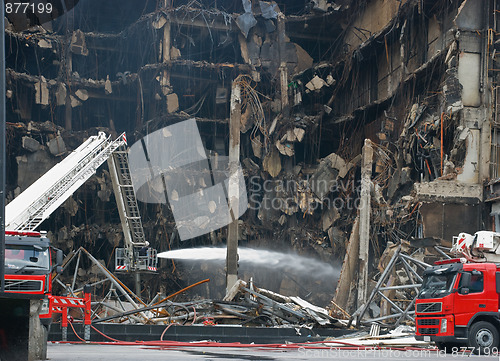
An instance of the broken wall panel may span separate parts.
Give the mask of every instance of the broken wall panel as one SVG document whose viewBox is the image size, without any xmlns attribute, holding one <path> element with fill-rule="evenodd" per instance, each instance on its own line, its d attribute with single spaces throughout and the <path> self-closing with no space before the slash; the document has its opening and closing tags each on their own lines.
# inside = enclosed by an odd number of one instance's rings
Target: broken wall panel
<svg viewBox="0 0 500 361">
<path fill-rule="evenodd" d="M 459 57 L 458 78 L 462 87 L 462 101 L 464 106 L 477 107 L 481 104 L 480 84 L 481 78 L 480 74 L 481 72 L 481 58 L 480 54 L 464 52 L 460 52 Z"/>
<path fill-rule="evenodd" d="M 377 95 L 376 99 L 383 99 L 392 94 L 393 94 L 399 85 L 402 77 L 402 70 L 403 72 L 401 57 L 401 46 L 399 42 L 395 41 L 390 46 L 386 45 L 384 49 L 379 53 L 378 60 L 378 77 L 376 87 L 377 91 Z"/>
<path fill-rule="evenodd" d="M 368 1 L 364 7 L 359 10 L 358 16 L 354 17 L 354 20 L 350 27 L 345 39 L 345 43 L 353 50 L 357 48 L 374 34 L 380 32 L 394 20 L 403 6 L 410 1 L 400 1 L 392 0 L 388 1 L 378 0 L 376 1 Z"/>
<path fill-rule="evenodd" d="M 423 237 L 436 237 L 442 240 L 444 246 L 451 246 L 451 240 L 461 232 L 473 234 L 482 228 L 481 221 L 482 210 L 480 205 L 468 204 L 440 203 L 423 203 L 419 210 L 423 218 Z"/>
</svg>

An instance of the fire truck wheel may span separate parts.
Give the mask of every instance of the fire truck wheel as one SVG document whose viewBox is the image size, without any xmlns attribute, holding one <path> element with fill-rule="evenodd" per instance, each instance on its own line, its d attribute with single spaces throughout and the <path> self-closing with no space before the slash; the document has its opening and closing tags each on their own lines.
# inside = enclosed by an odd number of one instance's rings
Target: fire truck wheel
<svg viewBox="0 0 500 361">
<path fill-rule="evenodd" d="M 472 348 L 473 353 L 481 355 L 489 355 L 497 349 L 499 344 L 499 335 L 498 331 L 495 326 L 488 322 L 484 321 L 480 321 L 473 324 L 470 329 L 468 339 L 468 346 Z"/>
</svg>

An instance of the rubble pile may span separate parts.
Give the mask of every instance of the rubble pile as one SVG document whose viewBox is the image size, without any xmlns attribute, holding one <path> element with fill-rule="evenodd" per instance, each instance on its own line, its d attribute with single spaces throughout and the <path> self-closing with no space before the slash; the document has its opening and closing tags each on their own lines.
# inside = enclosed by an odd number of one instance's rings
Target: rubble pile
<svg viewBox="0 0 500 361">
<path fill-rule="evenodd" d="M 344 327 L 348 321 L 342 321 L 330 316 L 328 310 L 314 305 L 298 297 L 289 297 L 264 289 L 258 288 L 241 280 L 240 279 L 228 293 L 224 299 L 219 301 L 207 299 L 195 301 L 184 302 L 160 301 L 151 306 L 119 311 L 119 307 L 116 303 L 112 305 L 109 300 L 94 302 L 94 312 L 99 315 L 93 321 L 94 323 L 109 322 L 121 323 L 125 322 L 151 324 L 169 324 L 173 323 L 185 325 L 232 325 L 274 327 Z"/>
</svg>

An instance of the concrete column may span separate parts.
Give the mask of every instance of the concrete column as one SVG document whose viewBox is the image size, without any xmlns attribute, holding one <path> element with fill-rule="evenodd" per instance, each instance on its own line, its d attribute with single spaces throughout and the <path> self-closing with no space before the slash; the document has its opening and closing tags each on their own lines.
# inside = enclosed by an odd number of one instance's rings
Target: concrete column
<svg viewBox="0 0 500 361">
<path fill-rule="evenodd" d="M 171 59 L 171 24 L 169 20 L 163 27 L 162 50 L 162 55 L 161 59 L 163 63 L 168 63 Z M 170 72 L 165 68 L 162 72 L 163 81 L 161 86 L 168 88 L 168 91 L 170 91 Z"/>
<path fill-rule="evenodd" d="M 489 164 L 491 152 L 491 148 L 490 100 L 488 82 L 488 43 L 486 35 L 489 25 L 489 0 L 478 0 L 474 1 L 464 1 L 458 10 L 457 15 L 453 21 L 459 31 L 458 41 L 459 49 L 457 76 L 462 86 L 462 103 L 464 107 L 462 111 L 462 125 L 470 129 L 467 139 L 466 156 L 463 167 L 463 172 L 457 176 L 457 180 L 464 183 L 482 184 L 484 180 L 489 179 Z M 486 36 L 476 36 L 482 32 Z"/>
<path fill-rule="evenodd" d="M 134 274 L 135 286 L 135 294 L 139 297 L 141 297 L 141 278 L 139 270 L 135 270 Z"/>
<path fill-rule="evenodd" d="M 286 65 L 286 63 L 282 62 L 280 66 L 280 81 L 281 97 L 282 113 L 285 118 L 288 118 L 290 114 L 289 104 L 288 97 L 288 71 Z"/>
<path fill-rule="evenodd" d="M 479 182 L 480 155 L 481 149 L 481 129 L 474 129 L 470 128 L 467 135 L 466 142 L 466 153 L 462 173 L 457 175 L 457 180 L 464 183 L 469 183 L 474 184 Z M 472 112 L 467 113 L 464 109 L 464 114 L 471 114 Z"/>
<path fill-rule="evenodd" d="M 370 215 L 371 211 L 370 200 L 371 181 L 373 157 L 373 150 L 371 141 L 369 139 L 365 139 L 364 146 L 362 152 L 361 181 L 361 198 L 359 214 L 359 270 L 358 295 L 357 308 L 361 307 L 366 301 L 368 289 L 368 261 L 369 253 L 370 231 Z"/>
<path fill-rule="evenodd" d="M 231 211 L 232 222 L 228 226 L 226 266 L 226 291 L 229 291 L 236 282 L 238 278 L 238 233 L 239 235 L 238 224 L 239 193 L 239 180 L 237 176 L 238 166 L 239 168 L 240 146 L 241 112 L 241 91 L 240 86 L 237 81 L 234 81 L 232 87 L 230 109 L 230 117 L 229 126 L 230 130 L 229 147 L 229 169 L 230 173 L 228 195 L 229 203 L 229 207 Z"/>
<path fill-rule="evenodd" d="M 171 48 L 171 25 L 170 21 L 167 21 L 167 22 L 163 27 L 162 51 L 162 61 L 164 62 L 168 62 L 171 58 L 170 50 Z"/>
<path fill-rule="evenodd" d="M 289 105 L 288 100 L 288 74 L 285 55 L 286 51 L 286 43 L 285 22 L 285 18 L 284 14 L 280 13 L 277 19 L 278 42 L 279 48 L 280 78 L 280 82 L 281 104 L 282 114 L 285 119 L 289 117 L 290 113 Z"/>
<path fill-rule="evenodd" d="M 46 328 L 41 324 L 39 316 L 43 300 L 30 300 L 29 322 L 28 361 L 37 360 L 43 360 L 47 359 L 47 346 L 48 332 Z"/>
<path fill-rule="evenodd" d="M 481 183 L 490 178 L 490 172 L 491 150 L 492 130 L 491 123 L 488 118 L 484 118 L 487 120 L 482 123 L 480 138 L 480 151 L 479 174 L 479 182 Z"/>
<path fill-rule="evenodd" d="M 358 271 L 359 251 L 359 217 L 357 217 L 354 222 L 346 252 L 341 270 L 341 273 L 337 285 L 334 298 L 335 303 L 344 309 L 348 309 L 348 302 L 352 283 L 356 280 L 356 276 Z"/>
<path fill-rule="evenodd" d="M 66 90 L 65 111 L 65 129 L 68 130 L 72 130 L 72 110 L 70 92 L 71 87 L 71 83 L 69 79 L 71 78 L 72 70 L 72 55 L 70 51 L 68 51 L 68 54 L 66 58 L 66 75 L 67 79 L 66 86 L 67 92 Z"/>
<path fill-rule="evenodd" d="M 75 12 L 71 11 L 66 14 L 67 18 L 67 22 L 66 35 L 67 43 L 65 67 L 66 85 L 65 115 L 65 129 L 69 131 L 72 130 L 72 114 L 71 97 L 70 95 L 72 87 L 71 88 L 72 66 L 72 59 L 71 44 L 72 36 L 74 28 L 74 13 Z"/>
<path fill-rule="evenodd" d="M 173 90 L 171 85 L 170 72 L 170 68 L 164 68 L 162 71 L 161 84 L 163 95 L 165 96 L 167 105 L 167 112 L 172 113 L 178 110 L 178 99 L 176 94 L 172 92 Z M 171 60 L 171 24 L 168 20 L 163 27 L 162 48 L 161 61 L 164 63 L 169 63 Z"/>
</svg>

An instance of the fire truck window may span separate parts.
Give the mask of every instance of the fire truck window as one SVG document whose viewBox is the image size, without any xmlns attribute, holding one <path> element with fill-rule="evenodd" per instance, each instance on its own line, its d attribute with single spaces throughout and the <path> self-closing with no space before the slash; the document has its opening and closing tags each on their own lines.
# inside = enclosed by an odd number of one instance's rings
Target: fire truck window
<svg viewBox="0 0 500 361">
<path fill-rule="evenodd" d="M 24 250 L 14 249 L 6 249 L 5 252 L 5 257 L 8 259 L 24 259 Z"/>
<path fill-rule="evenodd" d="M 480 275 L 472 275 L 471 279 L 471 283 L 469 291 L 471 293 L 483 292 L 483 276 L 482 274 Z"/>
<path fill-rule="evenodd" d="M 469 287 L 469 293 L 476 293 L 483 292 L 483 286 L 484 288 L 483 279 L 483 274 L 481 273 L 479 274 L 475 274 L 471 275 L 471 281 Z M 460 284 L 459 287 L 463 286 L 462 285 L 460 280 Z"/>
</svg>

